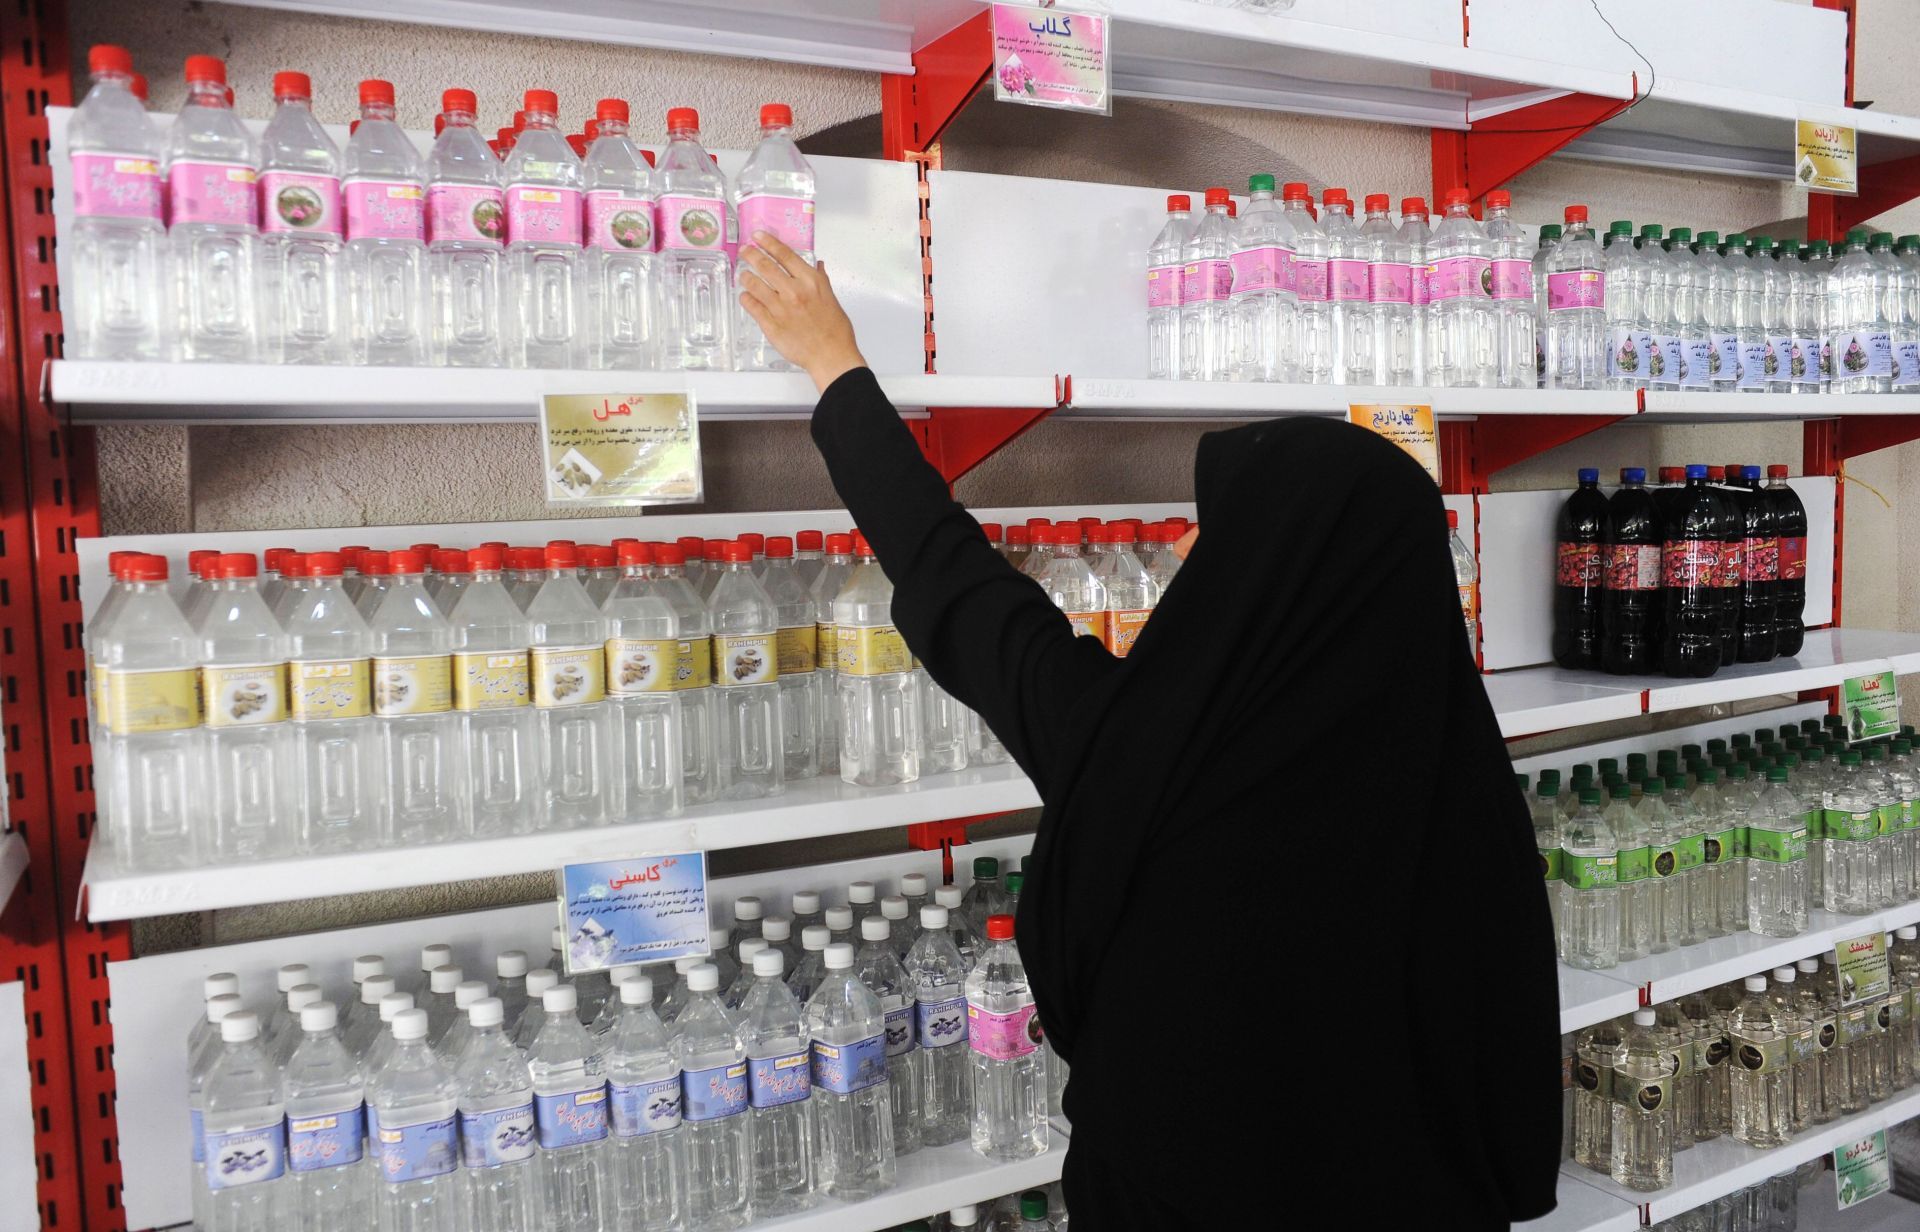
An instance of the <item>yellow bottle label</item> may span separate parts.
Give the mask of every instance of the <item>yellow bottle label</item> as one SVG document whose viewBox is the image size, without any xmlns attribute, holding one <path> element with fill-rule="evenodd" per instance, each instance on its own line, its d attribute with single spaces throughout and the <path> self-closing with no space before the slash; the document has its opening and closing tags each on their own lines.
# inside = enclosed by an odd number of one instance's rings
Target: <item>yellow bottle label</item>
<svg viewBox="0 0 1920 1232">
<path fill-rule="evenodd" d="M 1112 611 L 1106 614 L 1105 645 L 1117 657 L 1127 657 L 1151 615 L 1151 609 L 1133 610 Z"/>
<path fill-rule="evenodd" d="M 604 701 L 606 696 L 605 647 L 601 644 L 589 646 L 532 648 L 531 666 L 535 706 L 542 708 L 571 707 Z"/>
<path fill-rule="evenodd" d="M 840 673 L 863 676 L 901 673 L 911 670 L 914 661 L 901 634 L 892 626 L 859 627 L 839 626 L 837 630 L 837 669 Z"/>
<path fill-rule="evenodd" d="M 109 671 L 104 661 L 95 660 L 90 664 L 89 683 L 94 716 L 94 721 L 103 728 L 111 727 L 109 711 L 110 696 L 108 687 Z"/>
<path fill-rule="evenodd" d="M 678 686 L 676 679 L 682 647 L 689 644 L 676 639 L 610 638 L 605 645 L 607 691 L 614 696 L 634 696 L 675 691 Z"/>
<path fill-rule="evenodd" d="M 837 626 L 830 623 L 818 623 L 816 627 L 816 663 L 821 670 L 837 670 L 838 648 Z"/>
<path fill-rule="evenodd" d="M 1070 612 L 1066 613 L 1076 636 L 1089 636 L 1106 643 L 1107 613 L 1103 612 Z"/>
<path fill-rule="evenodd" d="M 120 735 L 160 733 L 197 727 L 201 720 L 200 674 L 196 669 L 115 670 L 108 673 L 106 713 L 111 731 Z"/>
<path fill-rule="evenodd" d="M 530 704 L 529 657 L 527 651 L 487 651 L 483 652 L 456 652 L 453 656 L 453 678 L 454 708 L 464 712 L 479 712 L 518 708 Z"/>
<path fill-rule="evenodd" d="M 778 672 L 781 676 L 810 673 L 816 669 L 817 637 L 817 628 L 811 625 L 791 628 L 781 628 L 776 635 Z"/>
<path fill-rule="evenodd" d="M 451 657 L 446 655 L 400 657 L 374 657 L 373 662 L 374 713 L 383 717 L 394 717 L 443 713 L 451 710 Z"/>
<path fill-rule="evenodd" d="M 714 635 L 713 640 L 714 682 L 720 688 L 763 684 L 775 681 L 780 673 L 775 634 L 753 634 L 749 635 Z"/>
<path fill-rule="evenodd" d="M 289 696 L 291 717 L 303 721 L 367 717 L 371 712 L 371 661 L 362 659 L 296 662 L 290 665 L 291 686 Z"/>
<path fill-rule="evenodd" d="M 697 638 L 682 640 L 679 644 L 679 661 L 675 678 L 675 688 L 683 690 L 692 690 L 710 687 L 713 675 L 713 650 L 711 637 L 702 636 Z"/>
<path fill-rule="evenodd" d="M 238 726 L 263 725 L 284 721 L 288 716 L 287 693 L 287 663 L 245 665 L 212 665 L 203 667 L 201 687 L 205 726 L 216 729 Z"/>
</svg>

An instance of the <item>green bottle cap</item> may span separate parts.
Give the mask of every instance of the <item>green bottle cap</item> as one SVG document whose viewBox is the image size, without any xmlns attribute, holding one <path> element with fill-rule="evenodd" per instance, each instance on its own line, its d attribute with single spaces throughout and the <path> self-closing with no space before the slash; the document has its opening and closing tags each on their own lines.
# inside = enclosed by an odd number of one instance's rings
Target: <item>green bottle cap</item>
<svg viewBox="0 0 1920 1232">
<path fill-rule="evenodd" d="M 1669 239 L 1676 244 L 1689 244 L 1693 238 L 1693 232 L 1691 228 L 1685 227 L 1674 227 L 1668 233 Z"/>
<path fill-rule="evenodd" d="M 1560 785 L 1557 780 L 1547 780 L 1543 777 L 1539 784 L 1536 795 L 1542 799 L 1555 799 L 1559 795 Z"/>
<path fill-rule="evenodd" d="M 1727 767 L 1727 774 L 1729 779 L 1735 781 L 1744 781 L 1748 776 L 1748 765 L 1743 762 L 1734 762 Z"/>
<path fill-rule="evenodd" d="M 1632 796 L 1632 790 L 1629 784 L 1623 781 L 1612 785 L 1610 789 L 1611 798 L 1615 800 L 1630 800 Z"/>
<path fill-rule="evenodd" d="M 1872 235 L 1871 243 L 1877 247 L 1884 245 L 1889 247 L 1892 245 L 1894 238 L 1892 234 L 1887 232 L 1877 232 Z"/>
<path fill-rule="evenodd" d="M 1539 237 L 1542 246 L 1551 241 L 1560 239 L 1563 233 L 1561 224 L 1543 224 L 1540 229 Z"/>
<path fill-rule="evenodd" d="M 1614 220 L 1609 227 L 1609 236 L 1624 236 L 1631 237 L 1633 233 L 1633 222 L 1625 220 Z"/>
<path fill-rule="evenodd" d="M 1698 783 L 1709 785 L 1716 784 L 1719 778 L 1719 773 L 1717 769 L 1711 766 L 1701 766 L 1696 773 Z"/>
<path fill-rule="evenodd" d="M 1691 759 L 1699 757 L 1702 752 L 1702 746 L 1698 744 L 1687 744 L 1682 746 L 1681 753 L 1684 758 Z"/>
<path fill-rule="evenodd" d="M 1579 791 L 1579 801 L 1582 806 L 1592 805 L 1596 806 L 1600 803 L 1601 797 L 1599 789 L 1591 787 L 1585 787 Z"/>
<path fill-rule="evenodd" d="M 1516 773 L 1514 776 L 1517 788 L 1524 794 L 1528 791 L 1530 785 L 1527 776 L 1523 773 Z"/>
<path fill-rule="evenodd" d="M 1849 767 L 1858 766 L 1861 762 L 1861 756 L 1859 752 L 1854 750 L 1849 750 L 1842 753 L 1840 757 L 1841 765 Z"/>
<path fill-rule="evenodd" d="M 1048 1199 L 1044 1192 L 1035 1190 L 1021 1194 L 1019 1202 L 1020 1213 L 1023 1220 L 1038 1221 L 1046 1219 L 1048 1210 Z"/>
<path fill-rule="evenodd" d="M 1762 252 L 1770 252 L 1774 246 L 1774 242 L 1771 237 L 1763 236 L 1756 236 L 1751 240 L 1750 245 L 1752 249 Z"/>
<path fill-rule="evenodd" d="M 1801 752 L 1802 761 L 1810 765 L 1824 760 L 1826 753 L 1823 747 L 1816 745 L 1810 745 Z"/>
<path fill-rule="evenodd" d="M 1779 783 L 1783 784 L 1787 782 L 1789 776 L 1787 768 L 1774 768 L 1767 771 L 1767 780 L 1771 783 Z"/>
<path fill-rule="evenodd" d="M 1592 780 L 1595 768 L 1589 763 L 1578 763 L 1573 768 L 1573 779 L 1575 783 Z"/>
<path fill-rule="evenodd" d="M 1728 743 L 1726 739 L 1722 738 L 1714 738 L 1707 741 L 1706 748 L 1709 753 L 1725 751 L 1728 747 Z"/>
<path fill-rule="evenodd" d="M 1664 228 L 1659 224 L 1643 224 L 1640 229 L 1640 234 L 1643 239 L 1661 239 L 1664 233 Z"/>
<path fill-rule="evenodd" d="M 1901 739 L 1896 739 L 1893 744 L 1893 752 L 1897 755 L 1909 755 L 1912 751 L 1912 744 L 1907 740 L 1903 738 Z"/>
<path fill-rule="evenodd" d="M 1626 759 L 1629 767 L 1645 767 L 1648 761 L 1647 756 L 1644 752 L 1635 752 L 1629 754 Z"/>
<path fill-rule="evenodd" d="M 1684 791 L 1687 785 L 1685 775 L 1676 774 L 1665 777 L 1666 790 L 1673 791 Z"/>
<path fill-rule="evenodd" d="M 1808 249 L 1810 257 L 1817 258 L 1825 258 L 1831 255 L 1831 246 L 1827 241 L 1819 240 L 1809 245 Z"/>
<path fill-rule="evenodd" d="M 1619 768 L 1619 762 L 1617 758 L 1600 758 L 1596 764 L 1601 774 L 1617 772 Z"/>
<path fill-rule="evenodd" d="M 1017 897 L 1021 892 L 1024 882 L 1024 874 L 1020 872 L 1010 872 L 1006 875 L 1004 883 L 1007 893 Z"/>
<path fill-rule="evenodd" d="M 1558 784 L 1561 780 L 1561 773 L 1559 769 L 1555 768 L 1541 770 L 1539 778 L 1543 782 L 1550 781 Z"/>
<path fill-rule="evenodd" d="M 973 874 L 976 879 L 983 878 L 997 878 L 999 874 L 999 861 L 993 857 L 982 856 L 974 858 L 973 865 Z"/>
<path fill-rule="evenodd" d="M 1788 769 L 1797 768 L 1801 760 L 1797 753 L 1789 751 L 1780 754 L 1776 761 L 1777 766 Z"/>
<path fill-rule="evenodd" d="M 1720 240 L 1720 234 L 1716 231 L 1700 231 L 1696 237 L 1697 242 L 1702 246 L 1716 246 Z"/>
<path fill-rule="evenodd" d="M 1268 173 L 1257 173 L 1249 176 L 1249 192 L 1275 192 L 1275 179 L 1273 175 Z"/>
<path fill-rule="evenodd" d="M 1857 227 L 1850 230 L 1847 234 L 1845 242 L 1847 246 L 1866 245 L 1870 242 L 1871 233 L 1867 227 Z"/>
<path fill-rule="evenodd" d="M 1736 733 L 1731 738 L 1731 746 L 1736 749 L 1748 747 L 1753 743 L 1752 737 L 1744 733 Z"/>
</svg>

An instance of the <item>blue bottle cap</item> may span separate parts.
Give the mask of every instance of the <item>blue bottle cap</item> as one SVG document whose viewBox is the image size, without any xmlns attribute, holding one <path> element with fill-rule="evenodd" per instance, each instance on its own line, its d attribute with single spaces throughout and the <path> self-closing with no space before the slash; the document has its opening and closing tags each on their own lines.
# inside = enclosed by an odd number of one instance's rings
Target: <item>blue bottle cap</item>
<svg viewBox="0 0 1920 1232">
<path fill-rule="evenodd" d="M 1623 469 L 1623 481 L 1629 483 L 1644 483 L 1646 478 L 1646 469 L 1641 467 L 1629 467 Z"/>
<path fill-rule="evenodd" d="M 1761 468 L 1756 465 L 1747 465 L 1742 467 L 1742 478 L 1746 480 L 1757 480 L 1761 478 Z"/>
<path fill-rule="evenodd" d="M 1599 479 L 1599 472 L 1597 468 L 1586 467 L 1578 469 L 1578 482 L 1583 483 L 1597 483 Z"/>
<path fill-rule="evenodd" d="M 1706 479 L 1708 468 L 1703 464 L 1689 464 L 1686 468 L 1686 476 L 1689 480 L 1694 479 Z"/>
</svg>

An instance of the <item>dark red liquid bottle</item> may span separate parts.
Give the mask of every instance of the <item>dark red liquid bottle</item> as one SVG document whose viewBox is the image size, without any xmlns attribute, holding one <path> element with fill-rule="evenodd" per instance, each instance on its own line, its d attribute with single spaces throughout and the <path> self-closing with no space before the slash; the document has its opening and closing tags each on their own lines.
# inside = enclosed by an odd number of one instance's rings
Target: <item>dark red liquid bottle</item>
<svg viewBox="0 0 1920 1232">
<path fill-rule="evenodd" d="M 1787 466 L 1776 464 L 1768 467 L 1768 480 L 1761 492 L 1774 513 L 1779 565 L 1775 607 L 1776 655 L 1784 657 L 1798 655 L 1804 641 L 1803 614 L 1806 596 L 1808 518 L 1804 505 L 1787 481 Z"/>
<path fill-rule="evenodd" d="M 1659 659 L 1662 597 L 1663 522 L 1652 494 L 1645 486 L 1645 469 L 1635 467 L 1622 470 L 1622 485 L 1608 501 L 1608 518 L 1611 534 L 1605 553 L 1601 667 L 1611 675 L 1646 674 L 1655 670 Z"/>
<path fill-rule="evenodd" d="M 1552 650 L 1556 664 L 1569 669 L 1596 670 L 1600 668 L 1600 641 L 1604 587 L 1604 550 L 1608 535 L 1608 502 L 1599 490 L 1597 468 L 1581 468 L 1578 473 L 1579 487 L 1565 502 L 1557 518 Z"/>
<path fill-rule="evenodd" d="M 1705 465 L 1691 465 L 1686 468 L 1687 486 L 1674 503 L 1673 519 L 1666 524 L 1663 551 L 1664 623 L 1663 668 L 1670 677 L 1705 677 L 1713 675 L 1721 665 L 1721 597 L 1720 576 L 1724 511 L 1718 496 L 1709 485 Z"/>
</svg>

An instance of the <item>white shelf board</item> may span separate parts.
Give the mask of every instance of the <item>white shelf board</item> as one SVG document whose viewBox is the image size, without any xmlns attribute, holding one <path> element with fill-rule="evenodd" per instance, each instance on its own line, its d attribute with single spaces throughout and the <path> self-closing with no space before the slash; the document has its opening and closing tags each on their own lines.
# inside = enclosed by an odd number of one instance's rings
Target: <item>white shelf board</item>
<svg viewBox="0 0 1920 1232">
<path fill-rule="evenodd" d="M 4 911 L 28 865 L 29 854 L 24 839 L 16 832 L 0 835 L 0 911 Z"/>
<path fill-rule="evenodd" d="M 922 1150 L 898 1159 L 896 1187 L 874 1198 L 848 1205 L 824 1199 L 811 1211 L 772 1219 L 755 1219 L 749 1227 L 784 1232 L 877 1232 L 963 1205 L 984 1205 L 1005 1194 L 1043 1187 L 1059 1179 L 1069 1139 L 1049 1127 L 1049 1149 L 1040 1155 L 1014 1162 L 994 1163 L 975 1153 L 966 1141 Z"/>
<path fill-rule="evenodd" d="M 1512 1224 L 1513 1232 L 1631 1232 L 1641 1227 L 1637 1205 L 1587 1184 L 1579 1177 L 1563 1172 L 1557 1181 L 1557 1209 L 1539 1219 Z"/>
<path fill-rule="evenodd" d="M 1844 1212 L 1838 1210 L 1833 1174 L 1827 1171 L 1818 1183 L 1803 1188 L 1799 1196 L 1797 1232 L 1911 1232 L 1920 1226 L 1920 1204 L 1890 1192 Z"/>
<path fill-rule="evenodd" d="M 715 850 L 1036 807 L 1040 798 L 1017 765 L 1007 764 L 932 776 L 905 787 L 878 789 L 852 787 L 835 777 L 804 780 L 771 799 L 711 803 L 690 808 L 676 817 L 597 828 L 445 843 L 426 848 L 398 848 L 160 872 L 126 872 L 107 868 L 91 852 L 85 874 L 86 913 L 92 921 L 125 919 L 551 870 L 570 862 L 614 858 L 652 851 Z"/>
<path fill-rule="evenodd" d="M 34 1070 L 28 1052 L 28 1027 L 24 1004 L 25 983 L 15 980 L 0 984 L 0 1143 L 7 1144 L 0 1152 L 0 1232 L 37 1232 L 41 1225 L 37 1203 L 38 1153 L 29 1149 L 36 1126 L 33 1092 Z"/>
<path fill-rule="evenodd" d="M 1779 939 L 1744 932 L 1621 963 L 1606 974 L 1646 987 L 1649 1004 L 1657 1004 L 1832 951 L 1841 941 L 1891 929 L 1888 913 L 1853 916 L 1817 909 L 1809 912 L 1809 928 L 1794 938 Z"/>
<path fill-rule="evenodd" d="M 1408 403 L 1428 405 L 1443 419 L 1490 415 L 1635 415 L 1637 408 L 1634 391 L 1585 391 L 1429 388 L 1206 381 L 1170 381 L 1074 375 L 1069 384 L 1069 400 L 1062 413 L 1083 418 L 1142 418 L 1259 419 L 1282 414 L 1345 415 L 1351 403 Z"/>
<path fill-rule="evenodd" d="M 330 367 L 315 368 L 254 364 L 139 363 L 59 360 L 51 365 L 52 398 L 71 407 L 75 423 L 140 422 L 242 423 L 266 421 L 336 423 L 533 421 L 542 395 L 548 393 L 613 393 L 625 390 L 691 390 L 702 418 L 804 418 L 811 414 L 818 396 L 809 378 L 800 373 L 684 372 L 626 372 L 571 370 Z M 1058 401 L 1054 377 L 939 376 L 915 373 L 881 376 L 882 388 L 905 414 L 936 407 L 1053 407 Z"/>
<path fill-rule="evenodd" d="M 1765 664 L 1731 664 L 1705 680 L 1647 679 L 1647 711 L 1654 713 L 1775 694 L 1835 686 L 1845 678 L 1891 669 L 1900 675 L 1920 671 L 1920 634 L 1836 628 L 1808 630 L 1801 651 L 1791 659 L 1776 659 Z"/>
<path fill-rule="evenodd" d="M 1637 716 L 1643 712 L 1641 691 L 1590 673 L 1569 672 L 1552 666 L 1516 670 L 1483 676 L 1483 682 L 1499 720 L 1501 734 L 1507 738 Z"/>
<path fill-rule="evenodd" d="M 1864 395 L 1837 393 L 1802 394 L 1654 391 L 1644 392 L 1641 422 L 1652 424 L 1691 423 L 1706 424 L 1751 421 L 1821 419 L 1920 414 L 1920 394 L 1890 394 Z"/>
<path fill-rule="evenodd" d="M 1561 1031 L 1564 1035 L 1584 1027 L 1628 1014 L 1639 1007 L 1640 987 L 1616 971 L 1580 971 L 1561 962 L 1558 966 Z"/>
</svg>

